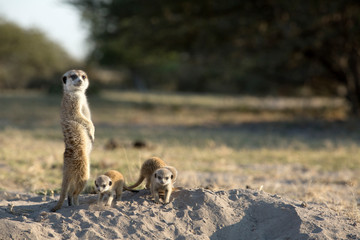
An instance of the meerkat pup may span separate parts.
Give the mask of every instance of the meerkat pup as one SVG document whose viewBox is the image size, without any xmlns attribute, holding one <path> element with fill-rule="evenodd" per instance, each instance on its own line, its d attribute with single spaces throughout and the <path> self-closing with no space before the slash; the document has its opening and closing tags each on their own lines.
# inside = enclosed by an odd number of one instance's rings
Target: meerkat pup
<svg viewBox="0 0 360 240">
<path fill-rule="evenodd" d="M 79 205 L 78 196 L 85 186 L 90 174 L 90 154 L 95 137 L 95 129 L 91 120 L 91 116 L 85 92 L 89 85 L 89 81 L 86 73 L 80 70 L 70 70 L 64 74 L 62 78 L 63 84 L 63 95 L 61 107 L 61 124 L 64 137 L 65 147 L 64 155 L 63 176 L 61 191 L 59 200 L 56 206 L 50 210 L 55 211 L 61 208 L 66 196 L 68 197 L 68 205 Z"/>
<path fill-rule="evenodd" d="M 160 195 L 164 195 L 163 202 L 164 203 L 169 203 L 171 192 L 172 194 L 173 186 L 174 182 L 175 184 L 177 173 L 177 171 L 174 167 L 168 166 L 157 169 L 151 177 L 151 193 L 156 203 L 160 203 L 159 198 L 160 200 Z"/>
<path fill-rule="evenodd" d="M 141 167 L 140 171 L 140 175 L 136 183 L 127 188 L 132 189 L 138 186 L 142 183 L 145 178 L 146 180 L 146 189 L 150 189 L 152 195 L 155 199 L 155 202 L 159 202 L 159 193 L 165 192 L 164 202 L 168 203 L 172 190 L 173 184 L 175 183 L 177 176 L 177 172 L 175 168 L 167 165 L 164 161 L 157 157 L 152 157 L 144 162 Z M 163 176 L 165 178 L 159 182 L 159 177 Z M 170 179 L 170 183 L 166 181 L 168 176 Z M 156 173 L 160 169 L 159 173 Z M 169 175 L 168 173 L 172 173 Z M 155 175 L 156 174 L 156 178 Z"/>
<path fill-rule="evenodd" d="M 136 188 L 138 186 L 142 183 L 145 178 L 146 180 L 146 188 L 149 189 L 150 189 L 150 187 L 151 177 L 155 170 L 156 170 L 159 168 L 167 166 L 167 165 L 164 161 L 157 157 L 152 157 L 144 162 L 141 167 L 140 171 L 140 175 L 136 183 L 127 187 L 130 189 Z"/>
<path fill-rule="evenodd" d="M 114 170 L 110 170 L 103 175 L 98 176 L 95 181 L 96 190 L 99 194 L 98 199 L 98 204 L 101 204 L 107 194 L 108 196 L 108 200 L 105 206 L 111 206 L 114 199 L 117 200 L 121 200 L 123 189 L 128 190 L 129 190 L 126 185 L 125 182 L 123 175 L 119 172 Z"/>
</svg>

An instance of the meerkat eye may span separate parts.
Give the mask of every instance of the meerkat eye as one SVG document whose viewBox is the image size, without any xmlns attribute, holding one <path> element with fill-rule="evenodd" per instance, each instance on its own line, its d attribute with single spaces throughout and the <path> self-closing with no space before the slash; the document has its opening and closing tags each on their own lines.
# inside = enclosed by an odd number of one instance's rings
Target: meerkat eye
<svg viewBox="0 0 360 240">
<path fill-rule="evenodd" d="M 103 184 L 102 187 L 105 188 L 106 186 L 106 184 Z"/>
<path fill-rule="evenodd" d="M 66 75 L 65 77 L 64 75 L 62 79 L 64 84 L 66 84 L 67 79 Z"/>
<path fill-rule="evenodd" d="M 167 180 L 170 178 L 168 177 L 164 178 Z"/>
<path fill-rule="evenodd" d="M 87 78 L 85 77 L 87 76 L 83 75 L 80 77 L 84 80 Z"/>
</svg>

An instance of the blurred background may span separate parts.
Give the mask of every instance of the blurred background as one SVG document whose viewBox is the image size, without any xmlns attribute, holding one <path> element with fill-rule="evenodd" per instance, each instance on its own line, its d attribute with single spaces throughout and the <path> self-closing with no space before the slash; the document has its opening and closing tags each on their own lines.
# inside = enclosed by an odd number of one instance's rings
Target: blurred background
<svg viewBox="0 0 360 240">
<path fill-rule="evenodd" d="M 344 98 L 349 105 L 349 115 L 359 116 L 360 96 L 360 5 L 356 0 L 320 1 L 271 1 L 267 0 L 247 1 L 161 1 L 136 0 L 132 1 L 90 0 L 9 1 L 1 0 L 0 8 L 0 89 L 40 89 L 51 92 L 57 89 L 59 75 L 70 68 L 84 67 L 90 74 L 95 92 L 105 89 L 131 89 L 144 91 L 190 92 L 232 94 L 242 94 L 262 96 L 323 96 Z"/>
<path fill-rule="evenodd" d="M 96 139 L 91 156 L 91 178 L 95 177 L 106 170 L 115 169 L 123 173 L 128 183 L 136 181 L 142 161 L 153 156 L 159 156 L 179 170 L 178 186 L 215 189 L 246 188 L 259 189 L 304 201 L 320 202 L 360 223 L 360 121 L 360 2 L 356 0 L 277 1 L 267 0 L 238 1 L 190 0 L 174 1 L 164 0 L 0 0 L 0 190 L 36 191 L 45 194 L 60 190 L 62 171 L 63 138 L 59 122 L 59 112 L 62 89 L 61 75 L 69 69 L 83 68 L 89 75 L 90 85 L 87 94 L 96 131 Z M 92 192 L 90 179 L 88 192 Z"/>
</svg>

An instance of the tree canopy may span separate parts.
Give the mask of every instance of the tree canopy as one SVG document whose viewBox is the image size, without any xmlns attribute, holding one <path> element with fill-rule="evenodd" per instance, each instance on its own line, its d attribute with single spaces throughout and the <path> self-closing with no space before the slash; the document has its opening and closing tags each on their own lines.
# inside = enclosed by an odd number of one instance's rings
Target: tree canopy
<svg viewBox="0 0 360 240">
<path fill-rule="evenodd" d="M 94 47 L 88 59 L 104 66 L 116 68 L 126 66 L 131 70 L 133 79 L 141 79 L 148 87 L 180 90 L 267 94 L 295 94 L 305 87 L 313 93 L 322 94 L 343 94 L 352 104 L 354 113 L 359 114 L 360 98 L 360 81 L 359 77 L 360 59 L 360 3 L 356 0 L 277 1 L 267 0 L 243 1 L 227 0 L 223 1 L 207 0 L 192 1 L 188 0 L 177 1 L 157 0 L 70 0 L 69 2 L 80 9 L 85 20 L 90 24 L 91 36 Z"/>
<path fill-rule="evenodd" d="M 61 47 L 47 38 L 43 33 L 38 30 L 34 29 L 25 30 L 13 23 L 0 19 L 0 88 L 8 88 L 13 89 L 31 87 L 41 87 L 45 85 L 49 86 L 50 82 L 57 73 L 57 81 L 59 77 L 68 67 L 73 65 L 74 61 Z"/>
</svg>

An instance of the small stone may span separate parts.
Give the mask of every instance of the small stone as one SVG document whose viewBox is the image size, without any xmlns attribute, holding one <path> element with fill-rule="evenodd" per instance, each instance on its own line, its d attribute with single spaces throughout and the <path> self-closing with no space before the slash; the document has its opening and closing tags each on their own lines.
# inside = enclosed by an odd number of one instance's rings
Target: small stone
<svg viewBox="0 0 360 240">
<path fill-rule="evenodd" d="M 308 206 L 306 202 L 302 202 L 300 206 L 303 208 L 306 208 Z"/>
</svg>

